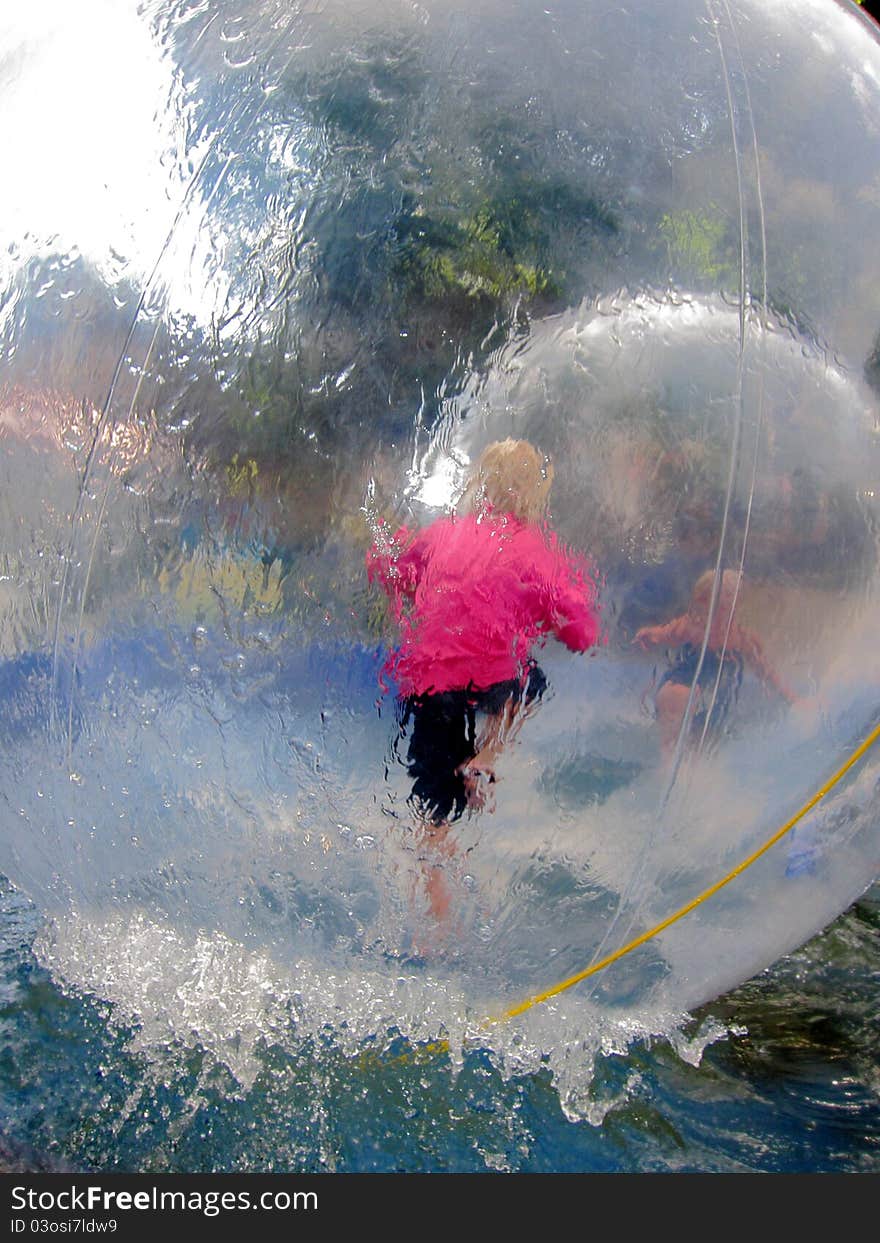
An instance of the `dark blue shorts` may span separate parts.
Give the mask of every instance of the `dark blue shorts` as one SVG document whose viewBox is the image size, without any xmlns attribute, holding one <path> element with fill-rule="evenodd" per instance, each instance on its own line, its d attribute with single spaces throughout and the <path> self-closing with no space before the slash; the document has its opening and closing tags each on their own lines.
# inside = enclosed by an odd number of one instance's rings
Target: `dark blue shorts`
<svg viewBox="0 0 880 1243">
<path fill-rule="evenodd" d="M 697 681 L 697 695 L 691 729 L 702 731 L 711 704 L 714 727 L 720 727 L 738 695 L 743 675 L 743 662 L 738 653 L 728 651 L 723 659 L 718 654 L 707 649 Z M 699 664 L 699 648 L 691 644 L 686 644 L 676 653 L 671 667 L 666 670 L 657 687 L 658 692 L 663 685 L 670 683 L 691 686 L 696 678 Z M 713 705 L 712 700 L 713 692 L 715 696 Z"/>
<path fill-rule="evenodd" d="M 461 817 L 468 805 L 464 779 L 458 769 L 477 754 L 477 716 L 497 715 L 513 700 L 528 705 L 543 695 L 548 681 L 536 663 L 529 661 L 524 678 L 497 683 L 483 690 L 465 689 L 409 697 L 401 702 L 401 732 L 409 731 L 407 770 L 414 782 L 409 800 L 421 817 L 437 824 L 452 822 Z"/>
</svg>

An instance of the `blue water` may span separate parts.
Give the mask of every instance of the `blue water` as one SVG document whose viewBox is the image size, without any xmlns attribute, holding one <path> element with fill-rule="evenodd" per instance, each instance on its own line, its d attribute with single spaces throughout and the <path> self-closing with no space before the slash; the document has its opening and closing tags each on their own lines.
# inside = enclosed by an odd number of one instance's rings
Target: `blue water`
<svg viewBox="0 0 880 1243">
<path fill-rule="evenodd" d="M 591 1083 L 592 1117 L 567 1119 L 549 1073 L 513 1078 L 498 1071 L 488 1050 L 469 1049 L 460 1068 L 451 1066 L 446 1055 L 391 1046 L 381 1054 L 344 1055 L 329 1041 L 267 1042 L 260 1052 L 260 1072 L 246 1090 L 197 1047 L 170 1044 L 162 1063 L 149 1063 L 131 1047 L 131 1032 L 114 1024 L 111 1007 L 97 998 L 67 993 L 38 963 L 31 948 L 39 922 L 32 905 L 5 882 L 0 890 L 0 1120 L 0 1154 L 8 1168 L 122 1172 L 437 1172 L 442 1171 L 605 1172 L 880 1172 L 880 1052 L 877 1040 L 877 985 L 880 972 L 880 887 L 875 887 L 810 944 L 694 1016 L 694 1029 L 715 1023 L 719 1033 L 697 1060 L 663 1040 L 599 1059 Z"/>
</svg>

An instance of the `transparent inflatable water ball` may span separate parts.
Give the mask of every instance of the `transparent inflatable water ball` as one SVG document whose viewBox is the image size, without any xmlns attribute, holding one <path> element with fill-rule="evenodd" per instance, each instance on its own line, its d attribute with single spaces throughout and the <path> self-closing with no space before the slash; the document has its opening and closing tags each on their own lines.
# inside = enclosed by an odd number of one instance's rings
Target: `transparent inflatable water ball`
<svg viewBox="0 0 880 1243">
<path fill-rule="evenodd" d="M 878 27 L 852 4 L 662 1 L 636 11 L 576 0 L 329 4 L 112 5 L 94 0 L 86 14 L 46 2 L 0 22 L 5 198 L 0 210 L 0 704 L 0 868 L 46 917 L 37 952 L 59 979 L 136 1017 L 146 1045 L 195 1034 L 246 1079 L 261 1040 L 333 1030 L 336 1039 L 487 1040 L 513 1057 L 598 1032 L 656 1030 L 774 962 L 843 911 L 878 875 L 878 491 L 880 484 L 880 259 L 868 240 L 880 232 Z M 531 692 L 459 698 L 455 763 L 443 751 L 448 719 L 416 743 L 412 696 L 388 677 L 407 619 L 366 570 L 379 541 L 396 531 L 460 530 L 486 446 L 528 441 L 547 468 L 547 538 L 586 570 L 601 632 L 598 643 L 566 644 L 563 621 L 530 635 Z M 451 649 L 501 600 L 489 587 L 445 625 Z M 489 771 L 464 770 L 497 741 Z M 422 796 L 453 787 L 446 810 Z M 383 550 L 391 576 L 404 545 Z"/>
</svg>

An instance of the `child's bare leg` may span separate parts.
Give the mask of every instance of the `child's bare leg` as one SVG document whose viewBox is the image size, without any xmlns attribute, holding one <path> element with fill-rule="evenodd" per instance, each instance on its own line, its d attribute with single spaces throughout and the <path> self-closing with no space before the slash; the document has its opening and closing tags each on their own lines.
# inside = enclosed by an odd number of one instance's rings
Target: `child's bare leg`
<svg viewBox="0 0 880 1243">
<path fill-rule="evenodd" d="M 445 924 L 448 918 L 451 904 L 451 894 L 442 865 L 436 864 L 428 864 L 428 870 L 425 879 L 425 890 L 431 915 L 437 924 Z"/>
<path fill-rule="evenodd" d="M 451 894 L 446 875 L 446 862 L 455 855 L 455 844 L 450 838 L 450 825 L 444 822 L 439 824 L 427 823 L 421 826 L 419 833 L 419 843 L 426 849 L 427 857 L 422 860 L 422 878 L 430 912 L 436 922 L 441 925 L 447 921 L 451 904 Z"/>
<path fill-rule="evenodd" d="M 672 682 L 668 682 L 661 687 L 656 696 L 655 702 L 662 750 L 668 755 L 675 747 L 687 707 L 690 691 L 686 685 Z"/>
</svg>

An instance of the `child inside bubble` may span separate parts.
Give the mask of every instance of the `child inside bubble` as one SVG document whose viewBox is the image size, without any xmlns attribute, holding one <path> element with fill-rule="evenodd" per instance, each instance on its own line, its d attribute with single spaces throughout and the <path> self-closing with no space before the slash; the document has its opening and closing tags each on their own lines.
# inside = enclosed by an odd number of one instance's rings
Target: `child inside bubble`
<svg viewBox="0 0 880 1243">
<path fill-rule="evenodd" d="M 441 864 L 455 850 L 448 837 L 450 826 L 469 809 L 492 809 L 488 789 L 496 783 L 498 760 L 541 699 L 547 684 L 533 651 L 551 634 L 576 653 L 593 647 L 599 636 L 595 582 L 588 562 L 563 546 L 545 520 L 554 467 L 529 441 L 508 439 L 491 443 L 479 457 L 456 512 L 414 532 L 403 526 L 392 535 L 380 521 L 367 560 L 368 578 L 379 582 L 389 596 L 401 639 L 383 671 L 397 688 L 402 738 L 409 731 L 407 767 L 413 782 L 410 800 L 422 838 L 440 859 L 429 871 L 426 887 L 430 910 L 439 921 L 447 916 L 450 899 Z"/>
<path fill-rule="evenodd" d="M 785 684 L 766 660 L 760 640 L 756 634 L 735 620 L 737 600 L 743 581 L 740 571 L 729 569 L 721 574 L 715 606 L 710 618 L 715 571 L 707 570 L 696 579 L 686 611 L 665 624 L 641 627 L 632 641 L 642 648 L 663 647 L 671 649 L 670 662 L 655 691 L 654 700 L 662 750 L 667 755 L 675 749 L 693 687 L 691 733 L 702 734 L 710 715 L 716 727 L 723 721 L 738 693 L 745 666 L 750 667 L 765 685 L 773 689 L 790 705 L 800 700 Z"/>
</svg>

